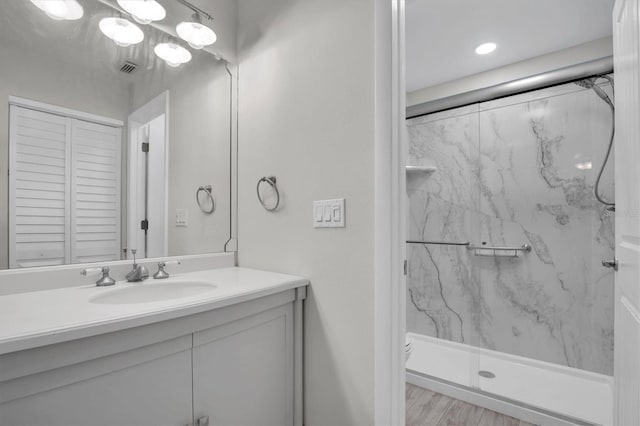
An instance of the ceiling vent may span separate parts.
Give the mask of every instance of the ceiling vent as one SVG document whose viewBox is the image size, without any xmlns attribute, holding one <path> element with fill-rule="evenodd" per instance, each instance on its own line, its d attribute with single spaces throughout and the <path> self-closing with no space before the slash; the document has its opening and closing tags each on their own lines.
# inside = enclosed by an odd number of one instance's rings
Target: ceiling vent
<svg viewBox="0 0 640 426">
<path fill-rule="evenodd" d="M 138 65 L 134 63 L 127 61 L 125 61 L 123 65 L 120 68 L 120 72 L 126 73 L 127 74 L 131 74 L 135 72 L 138 67 Z"/>
</svg>

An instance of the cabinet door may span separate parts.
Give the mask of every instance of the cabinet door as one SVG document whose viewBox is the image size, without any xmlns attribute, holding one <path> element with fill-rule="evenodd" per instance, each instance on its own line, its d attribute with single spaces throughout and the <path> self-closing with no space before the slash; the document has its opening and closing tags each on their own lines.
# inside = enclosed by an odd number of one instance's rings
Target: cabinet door
<svg viewBox="0 0 640 426">
<path fill-rule="evenodd" d="M 72 124 L 71 153 L 71 180 L 70 191 L 71 213 L 70 233 L 71 251 L 71 263 L 87 263 L 119 260 L 121 256 L 120 230 L 121 196 L 121 139 L 122 129 L 94 123 L 73 119 Z"/>
<path fill-rule="evenodd" d="M 163 357 L 84 380 L 79 379 L 70 384 L 62 386 L 60 382 L 47 389 L 52 381 L 52 376 L 59 376 L 59 380 L 53 377 L 53 381 L 61 381 L 68 380 L 70 376 L 82 376 L 87 368 L 80 366 L 73 370 L 61 369 L 66 371 L 41 373 L 36 384 L 25 382 L 17 386 L 38 388 L 41 392 L 0 404 L 0 425 L 28 425 L 32 426 L 73 425 L 186 425 L 192 423 L 191 354 L 189 349 Z M 98 365 L 91 365 L 92 375 L 99 374 L 104 365 L 128 361 L 122 358 L 116 358 Z"/>
<path fill-rule="evenodd" d="M 194 334 L 193 365 L 193 386 L 195 419 L 208 415 L 211 425 L 287 425 L 293 423 L 293 345 L 292 306 L 290 304 L 222 326 Z"/>
<path fill-rule="evenodd" d="M 10 144 L 9 155 L 10 159 L 9 196 L 9 264 L 11 268 L 61 265 L 69 263 L 70 245 L 67 237 L 69 230 L 69 204 L 67 187 L 70 179 L 69 164 L 70 155 L 68 145 L 71 131 L 69 119 L 61 116 L 28 109 L 12 105 L 10 109 Z"/>
</svg>

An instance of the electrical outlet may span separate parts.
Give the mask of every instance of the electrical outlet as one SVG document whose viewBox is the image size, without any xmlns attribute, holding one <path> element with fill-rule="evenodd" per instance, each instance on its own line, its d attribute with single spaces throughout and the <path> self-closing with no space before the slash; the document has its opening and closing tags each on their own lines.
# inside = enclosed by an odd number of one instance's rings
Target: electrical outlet
<svg viewBox="0 0 640 426">
<path fill-rule="evenodd" d="M 188 211 L 187 209 L 176 209 L 175 224 L 178 227 L 188 227 L 189 220 Z"/>
</svg>

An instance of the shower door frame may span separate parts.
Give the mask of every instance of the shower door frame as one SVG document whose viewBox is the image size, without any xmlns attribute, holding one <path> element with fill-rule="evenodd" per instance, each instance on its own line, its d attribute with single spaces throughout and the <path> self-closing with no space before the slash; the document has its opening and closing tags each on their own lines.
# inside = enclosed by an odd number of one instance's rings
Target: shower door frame
<svg viewBox="0 0 640 426">
<path fill-rule="evenodd" d="M 564 84 L 594 76 L 613 73 L 613 55 L 589 61 L 539 74 L 529 76 L 488 87 L 470 91 L 412 106 L 406 108 L 406 120 L 466 106 Z M 419 378 L 433 386 L 435 391 L 439 391 L 465 401 L 499 411 L 503 410 L 514 415 L 526 411 L 529 417 L 538 421 L 552 420 L 558 424 L 573 424 L 555 413 L 548 413 L 538 410 L 532 410 L 528 407 L 513 403 L 495 395 L 484 394 L 479 388 L 479 382 L 478 375 L 473 373 L 479 369 L 480 351 L 473 350 L 469 358 L 472 388 L 467 389 L 463 387 L 425 378 Z M 614 412 L 616 402 L 614 396 Z M 406 307 L 403 307 L 406 316 Z M 406 327 L 402 330 L 406 333 Z"/>
</svg>

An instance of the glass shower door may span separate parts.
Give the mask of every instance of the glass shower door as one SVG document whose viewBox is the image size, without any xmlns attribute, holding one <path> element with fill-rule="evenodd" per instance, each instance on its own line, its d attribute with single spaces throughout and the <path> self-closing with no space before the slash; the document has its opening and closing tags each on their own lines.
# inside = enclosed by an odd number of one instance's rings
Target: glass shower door
<svg viewBox="0 0 640 426">
<path fill-rule="evenodd" d="M 477 180 L 478 152 L 478 124 L 477 105 L 415 119 L 409 127 L 411 145 L 409 158 L 411 166 L 428 166 L 436 170 L 430 176 L 418 171 L 408 173 L 407 188 L 409 200 L 409 239 L 429 242 L 429 244 L 408 244 L 407 317 L 407 329 L 419 339 L 439 339 L 427 343 L 438 345 L 439 352 L 428 349 L 413 354 L 411 360 L 414 369 L 424 374 L 469 387 L 471 361 L 472 324 L 476 321 L 475 301 L 479 296 L 479 276 L 472 263 L 465 243 L 477 240 L 478 227 L 473 222 L 477 220 L 478 192 Z M 414 350 L 420 351 L 421 345 L 414 341 Z"/>
<path fill-rule="evenodd" d="M 469 254 L 479 274 L 479 289 L 475 307 L 477 320 L 473 325 L 470 342 L 477 350 L 477 385 L 481 390 L 582 419 L 593 420 L 599 413 L 584 413 L 585 401 L 573 409 L 567 394 L 584 391 L 589 385 L 598 389 L 586 397 L 601 394 L 606 399 L 606 386 L 598 387 L 612 371 L 613 297 L 611 272 L 601 267 L 601 260 L 613 257 L 613 219 L 611 213 L 597 203 L 593 194 L 594 181 L 606 150 L 611 123 L 608 107 L 590 91 L 569 84 L 480 104 L 478 119 L 479 130 L 478 213 L 479 245 L 502 248 L 497 250 L 471 250 Z M 604 176 L 603 193 L 612 195 L 612 167 Z M 516 250 L 526 245 L 531 251 Z M 594 401 L 593 408 L 603 403 Z"/>
</svg>

